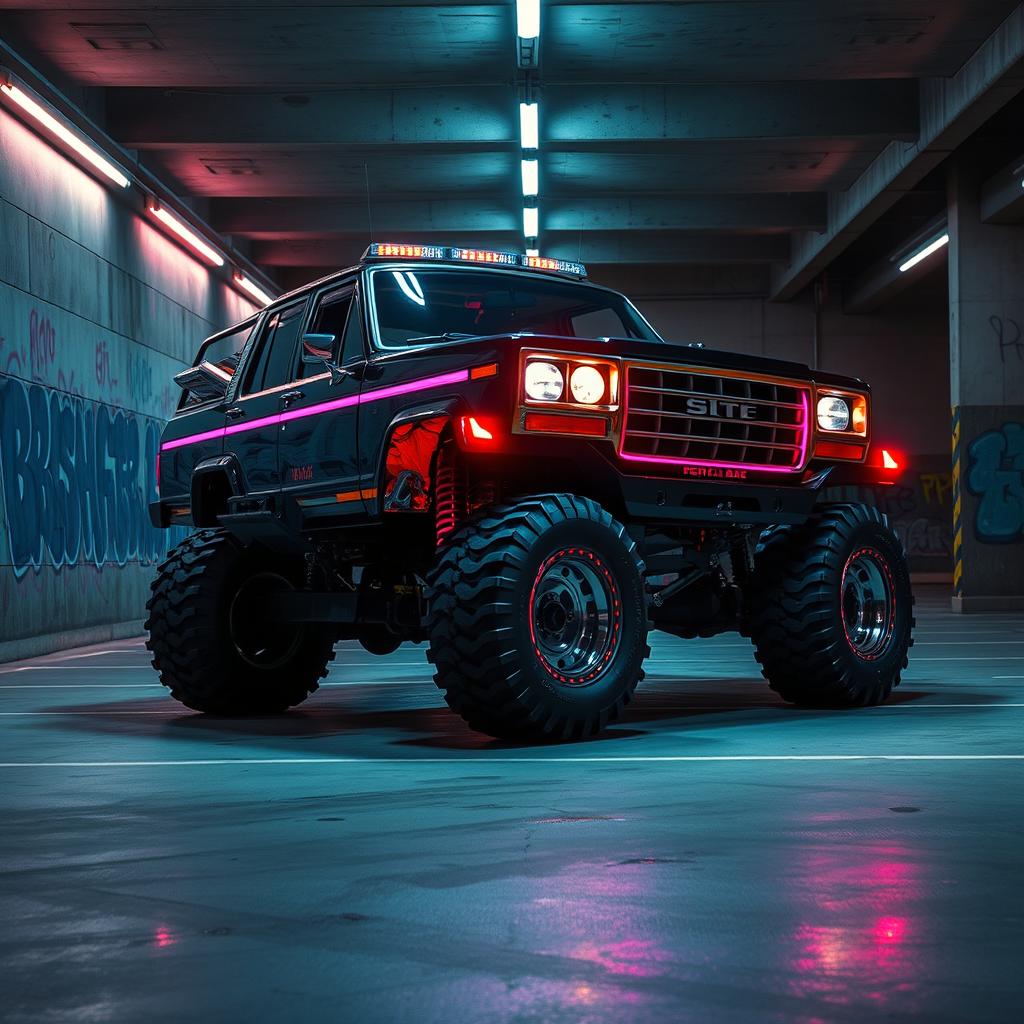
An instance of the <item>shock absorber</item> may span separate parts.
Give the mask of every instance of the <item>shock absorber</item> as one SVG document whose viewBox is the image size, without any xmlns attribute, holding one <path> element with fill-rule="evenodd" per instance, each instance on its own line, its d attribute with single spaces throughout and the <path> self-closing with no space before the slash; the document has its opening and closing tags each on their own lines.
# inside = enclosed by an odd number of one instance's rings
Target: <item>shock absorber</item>
<svg viewBox="0 0 1024 1024">
<path fill-rule="evenodd" d="M 441 546 L 445 540 L 456 528 L 463 517 L 464 501 L 464 490 L 459 470 L 456 446 L 450 441 L 442 445 L 438 453 L 435 474 L 435 515 L 437 546 Z"/>
</svg>

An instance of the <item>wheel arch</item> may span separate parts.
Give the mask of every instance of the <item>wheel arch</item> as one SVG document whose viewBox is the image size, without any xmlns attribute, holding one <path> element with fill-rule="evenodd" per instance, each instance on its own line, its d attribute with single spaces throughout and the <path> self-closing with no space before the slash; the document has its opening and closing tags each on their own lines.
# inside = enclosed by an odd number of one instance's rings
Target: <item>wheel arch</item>
<svg viewBox="0 0 1024 1024">
<path fill-rule="evenodd" d="M 243 470 L 236 455 L 230 453 L 205 459 L 197 463 L 193 471 L 191 485 L 191 508 L 193 524 L 197 527 L 211 527 L 218 525 L 218 517 L 228 512 L 228 499 L 244 495 L 247 490 Z"/>
</svg>

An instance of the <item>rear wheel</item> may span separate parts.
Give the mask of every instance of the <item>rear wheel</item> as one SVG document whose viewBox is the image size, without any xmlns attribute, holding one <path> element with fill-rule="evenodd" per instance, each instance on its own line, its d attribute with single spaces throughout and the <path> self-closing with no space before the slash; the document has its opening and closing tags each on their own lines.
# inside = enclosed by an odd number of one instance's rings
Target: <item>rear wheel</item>
<svg viewBox="0 0 1024 1024">
<path fill-rule="evenodd" d="M 195 710 L 226 715 L 278 713 L 305 700 L 317 687 L 333 657 L 334 636 L 327 627 L 276 622 L 270 610 L 276 594 L 296 588 L 293 567 L 263 552 L 259 555 L 222 530 L 208 529 L 196 532 L 172 550 L 160 567 L 150 589 L 147 645 L 161 679 L 178 701 Z"/>
<path fill-rule="evenodd" d="M 576 739 L 594 735 L 620 714 L 642 676 L 642 662 L 649 652 L 642 563 L 625 528 L 593 501 L 572 495 L 542 495 L 489 510 L 450 537 L 430 578 L 429 606 L 430 659 L 436 667 L 435 679 L 449 705 L 475 729 L 502 738 Z"/>
<path fill-rule="evenodd" d="M 764 541 L 757 555 L 748 604 L 748 627 L 763 673 L 772 687 L 787 701 L 806 706 L 867 706 L 883 702 L 899 682 L 912 644 L 913 602 L 906 556 L 886 517 L 873 507 L 861 504 L 828 505 L 802 526 L 777 528 Z"/>
</svg>

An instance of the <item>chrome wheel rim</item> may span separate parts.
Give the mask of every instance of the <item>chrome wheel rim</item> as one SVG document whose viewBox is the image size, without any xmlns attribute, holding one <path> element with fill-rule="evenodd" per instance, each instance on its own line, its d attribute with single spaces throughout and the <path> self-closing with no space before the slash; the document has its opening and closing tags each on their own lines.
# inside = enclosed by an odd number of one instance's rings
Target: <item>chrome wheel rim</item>
<svg viewBox="0 0 1024 1024">
<path fill-rule="evenodd" d="M 567 548 L 554 553 L 541 564 L 531 592 L 529 609 L 531 637 L 535 654 L 546 671 L 561 683 L 568 685 L 581 685 L 591 682 L 604 672 L 618 647 L 621 628 L 621 603 L 618 587 L 610 571 L 597 554 L 583 548 Z"/>
<path fill-rule="evenodd" d="M 266 572 L 252 575 L 239 587 L 230 604 L 228 622 L 230 638 L 236 652 L 245 663 L 256 669 L 273 670 L 287 663 L 298 649 L 302 639 L 302 627 L 273 621 L 267 613 L 272 596 L 294 589 L 286 578 L 276 573 Z"/>
<path fill-rule="evenodd" d="M 876 659 L 887 647 L 893 632 L 895 616 L 895 597 L 892 577 L 884 557 L 873 548 L 861 548 L 853 553 L 847 561 L 843 571 L 841 586 L 841 612 L 846 639 L 854 652 L 866 661 Z"/>
</svg>

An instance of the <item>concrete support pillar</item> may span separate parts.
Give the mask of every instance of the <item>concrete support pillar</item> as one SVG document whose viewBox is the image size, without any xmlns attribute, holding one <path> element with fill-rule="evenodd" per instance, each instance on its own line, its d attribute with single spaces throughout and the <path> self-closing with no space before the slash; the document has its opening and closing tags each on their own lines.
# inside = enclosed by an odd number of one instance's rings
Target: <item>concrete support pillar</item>
<svg viewBox="0 0 1024 1024">
<path fill-rule="evenodd" d="M 954 512 L 954 610 L 964 612 L 1024 608 L 1024 226 L 982 224 L 979 207 L 980 182 L 966 160 L 954 165 L 948 176 L 950 339 Z"/>
</svg>

